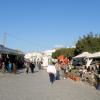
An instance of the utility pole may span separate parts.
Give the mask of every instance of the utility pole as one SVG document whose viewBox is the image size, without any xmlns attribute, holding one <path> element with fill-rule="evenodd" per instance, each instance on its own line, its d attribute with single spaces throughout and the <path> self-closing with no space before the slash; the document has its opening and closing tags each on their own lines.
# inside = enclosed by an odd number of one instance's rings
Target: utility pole
<svg viewBox="0 0 100 100">
<path fill-rule="evenodd" d="M 3 46 L 5 46 L 6 48 L 7 42 L 7 34 L 6 31 L 3 35 Z"/>
</svg>

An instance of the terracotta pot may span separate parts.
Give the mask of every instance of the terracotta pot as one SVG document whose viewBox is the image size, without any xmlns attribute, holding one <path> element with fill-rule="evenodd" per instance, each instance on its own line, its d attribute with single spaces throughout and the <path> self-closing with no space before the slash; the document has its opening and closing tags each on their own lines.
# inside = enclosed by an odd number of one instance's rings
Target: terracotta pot
<svg viewBox="0 0 100 100">
<path fill-rule="evenodd" d="M 76 81 L 76 76 L 74 76 L 74 81 Z"/>
<path fill-rule="evenodd" d="M 80 77 L 76 77 L 76 81 L 80 81 Z"/>
</svg>

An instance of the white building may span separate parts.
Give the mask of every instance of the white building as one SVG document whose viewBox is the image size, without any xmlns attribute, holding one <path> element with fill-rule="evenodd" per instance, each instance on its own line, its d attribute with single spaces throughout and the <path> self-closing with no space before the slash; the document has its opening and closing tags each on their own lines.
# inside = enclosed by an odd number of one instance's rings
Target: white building
<svg viewBox="0 0 100 100">
<path fill-rule="evenodd" d="M 29 59 L 31 61 L 37 60 L 41 60 L 42 58 L 42 53 L 38 52 L 33 52 L 25 54 L 25 59 Z"/>
<path fill-rule="evenodd" d="M 33 52 L 25 54 L 25 59 L 27 59 L 31 61 L 42 61 L 43 62 L 42 65 L 45 69 L 46 68 L 52 59 L 52 53 L 56 51 L 55 49 L 51 50 L 47 50 L 42 52 L 43 53 L 37 52 Z"/>
<path fill-rule="evenodd" d="M 52 53 L 56 51 L 55 49 L 52 50 L 47 50 L 43 52 L 43 58 L 42 56 L 43 60 L 43 65 L 45 69 L 48 65 L 48 63 L 49 65 L 52 59 Z"/>
<path fill-rule="evenodd" d="M 47 50 L 43 52 L 44 54 L 48 56 L 52 56 L 52 53 L 56 51 L 55 49 L 51 50 Z"/>
</svg>

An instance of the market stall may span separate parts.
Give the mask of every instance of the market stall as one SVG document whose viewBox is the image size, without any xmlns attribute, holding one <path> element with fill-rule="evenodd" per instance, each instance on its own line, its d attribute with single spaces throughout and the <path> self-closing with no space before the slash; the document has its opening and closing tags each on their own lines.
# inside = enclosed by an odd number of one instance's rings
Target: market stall
<svg viewBox="0 0 100 100">
<path fill-rule="evenodd" d="M 12 63 L 15 63 L 17 67 L 18 68 L 22 67 L 22 66 L 24 59 L 24 53 L 21 51 L 16 50 L 5 47 L 2 45 L 0 45 L 0 62 L 2 62 L 0 63 L 5 62 L 6 67 L 9 61 Z M 3 66 L 0 67 L 1 69 L 2 67 Z M 2 65 L 3 64 L 1 64 L 1 65 Z"/>
</svg>

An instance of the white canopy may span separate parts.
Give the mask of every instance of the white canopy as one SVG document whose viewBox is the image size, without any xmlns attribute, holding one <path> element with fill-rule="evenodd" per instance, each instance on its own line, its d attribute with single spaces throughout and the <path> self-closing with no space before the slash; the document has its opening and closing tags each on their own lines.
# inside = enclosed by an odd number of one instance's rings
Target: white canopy
<svg viewBox="0 0 100 100">
<path fill-rule="evenodd" d="M 93 54 L 88 57 L 90 58 L 100 58 L 100 52 L 95 52 L 97 53 L 93 53 Z"/>
<path fill-rule="evenodd" d="M 83 57 L 87 58 L 92 55 L 90 54 L 92 53 L 86 52 L 84 52 L 72 58 L 85 58 Z"/>
</svg>

